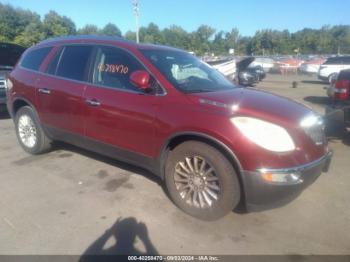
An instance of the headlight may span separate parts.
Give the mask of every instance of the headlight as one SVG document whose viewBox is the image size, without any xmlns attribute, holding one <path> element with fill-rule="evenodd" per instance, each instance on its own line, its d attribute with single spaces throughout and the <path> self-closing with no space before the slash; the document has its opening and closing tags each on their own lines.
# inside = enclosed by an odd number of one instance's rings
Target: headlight
<svg viewBox="0 0 350 262">
<path fill-rule="evenodd" d="M 249 76 L 250 75 L 246 72 L 241 72 L 240 75 L 241 78 L 247 79 Z"/>
<path fill-rule="evenodd" d="M 249 117 L 235 117 L 231 118 L 231 122 L 240 130 L 240 132 L 250 140 L 259 146 L 270 151 L 279 152 L 286 152 L 291 151 L 295 149 L 295 145 L 291 137 L 288 133 L 284 128 L 274 124 L 261 120 Z"/>
<path fill-rule="evenodd" d="M 11 90 L 13 86 L 13 83 L 12 82 L 8 77 L 5 82 L 5 87 L 7 90 Z"/>
<path fill-rule="evenodd" d="M 322 119 L 316 115 L 312 114 L 309 115 L 301 120 L 300 125 L 301 127 L 305 128 L 309 128 L 317 124 L 322 124 Z"/>
</svg>

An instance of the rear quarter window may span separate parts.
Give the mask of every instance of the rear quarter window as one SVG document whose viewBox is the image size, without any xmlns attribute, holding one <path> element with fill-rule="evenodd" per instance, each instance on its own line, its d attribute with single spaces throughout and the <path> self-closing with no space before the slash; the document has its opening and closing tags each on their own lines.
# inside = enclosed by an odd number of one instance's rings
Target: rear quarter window
<svg viewBox="0 0 350 262">
<path fill-rule="evenodd" d="M 25 54 L 21 62 L 21 66 L 25 68 L 33 70 L 38 71 L 42 63 L 50 51 L 51 51 L 52 47 L 47 47 L 43 48 L 39 48 L 34 50 L 32 50 Z"/>
<path fill-rule="evenodd" d="M 73 46 L 65 46 L 62 52 L 58 66 L 56 70 L 56 75 L 67 78 L 80 81 L 84 81 L 87 73 L 88 65 L 89 61 L 93 48 L 92 46 L 85 46 L 75 45 Z"/>
<path fill-rule="evenodd" d="M 51 59 L 47 68 L 46 73 L 54 75 L 56 74 L 56 72 L 59 60 L 61 56 L 63 49 L 64 48 L 59 48 L 52 58 Z"/>
</svg>

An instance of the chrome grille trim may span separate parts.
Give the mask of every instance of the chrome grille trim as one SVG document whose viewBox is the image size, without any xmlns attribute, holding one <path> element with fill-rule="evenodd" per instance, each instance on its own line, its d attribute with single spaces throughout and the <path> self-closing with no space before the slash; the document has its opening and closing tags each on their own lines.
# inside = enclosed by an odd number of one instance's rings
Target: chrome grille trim
<svg viewBox="0 0 350 262">
<path fill-rule="evenodd" d="M 6 80 L 1 79 L 0 82 L 0 89 L 5 89 L 6 87 Z"/>
</svg>

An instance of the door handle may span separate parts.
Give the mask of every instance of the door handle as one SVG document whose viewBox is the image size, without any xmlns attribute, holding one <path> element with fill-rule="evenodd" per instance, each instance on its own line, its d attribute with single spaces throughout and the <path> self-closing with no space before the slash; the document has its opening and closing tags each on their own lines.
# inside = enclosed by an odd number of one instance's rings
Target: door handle
<svg viewBox="0 0 350 262">
<path fill-rule="evenodd" d="M 37 90 L 39 91 L 37 92 L 45 94 L 50 94 L 51 92 L 49 89 L 45 88 L 41 88 Z"/>
<path fill-rule="evenodd" d="M 88 105 L 96 107 L 96 106 L 100 106 L 102 104 L 100 102 L 95 99 L 87 99 L 86 102 Z"/>
</svg>

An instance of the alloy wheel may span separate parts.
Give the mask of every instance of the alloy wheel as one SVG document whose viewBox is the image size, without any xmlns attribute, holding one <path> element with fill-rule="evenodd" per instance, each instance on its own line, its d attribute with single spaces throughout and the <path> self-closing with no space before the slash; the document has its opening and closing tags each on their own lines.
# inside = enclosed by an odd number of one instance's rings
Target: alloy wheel
<svg viewBox="0 0 350 262">
<path fill-rule="evenodd" d="M 181 197 L 188 205 L 203 209 L 211 207 L 217 202 L 220 196 L 221 190 L 219 179 L 215 170 L 213 166 L 201 156 L 192 156 L 190 157 L 185 157 L 184 161 L 179 161 L 175 166 L 174 176 L 174 180 L 176 188 Z"/>
<path fill-rule="evenodd" d="M 21 115 L 18 120 L 18 133 L 21 141 L 25 146 L 29 148 L 33 148 L 36 144 L 37 140 L 37 133 L 35 125 L 32 119 L 27 115 Z"/>
</svg>

